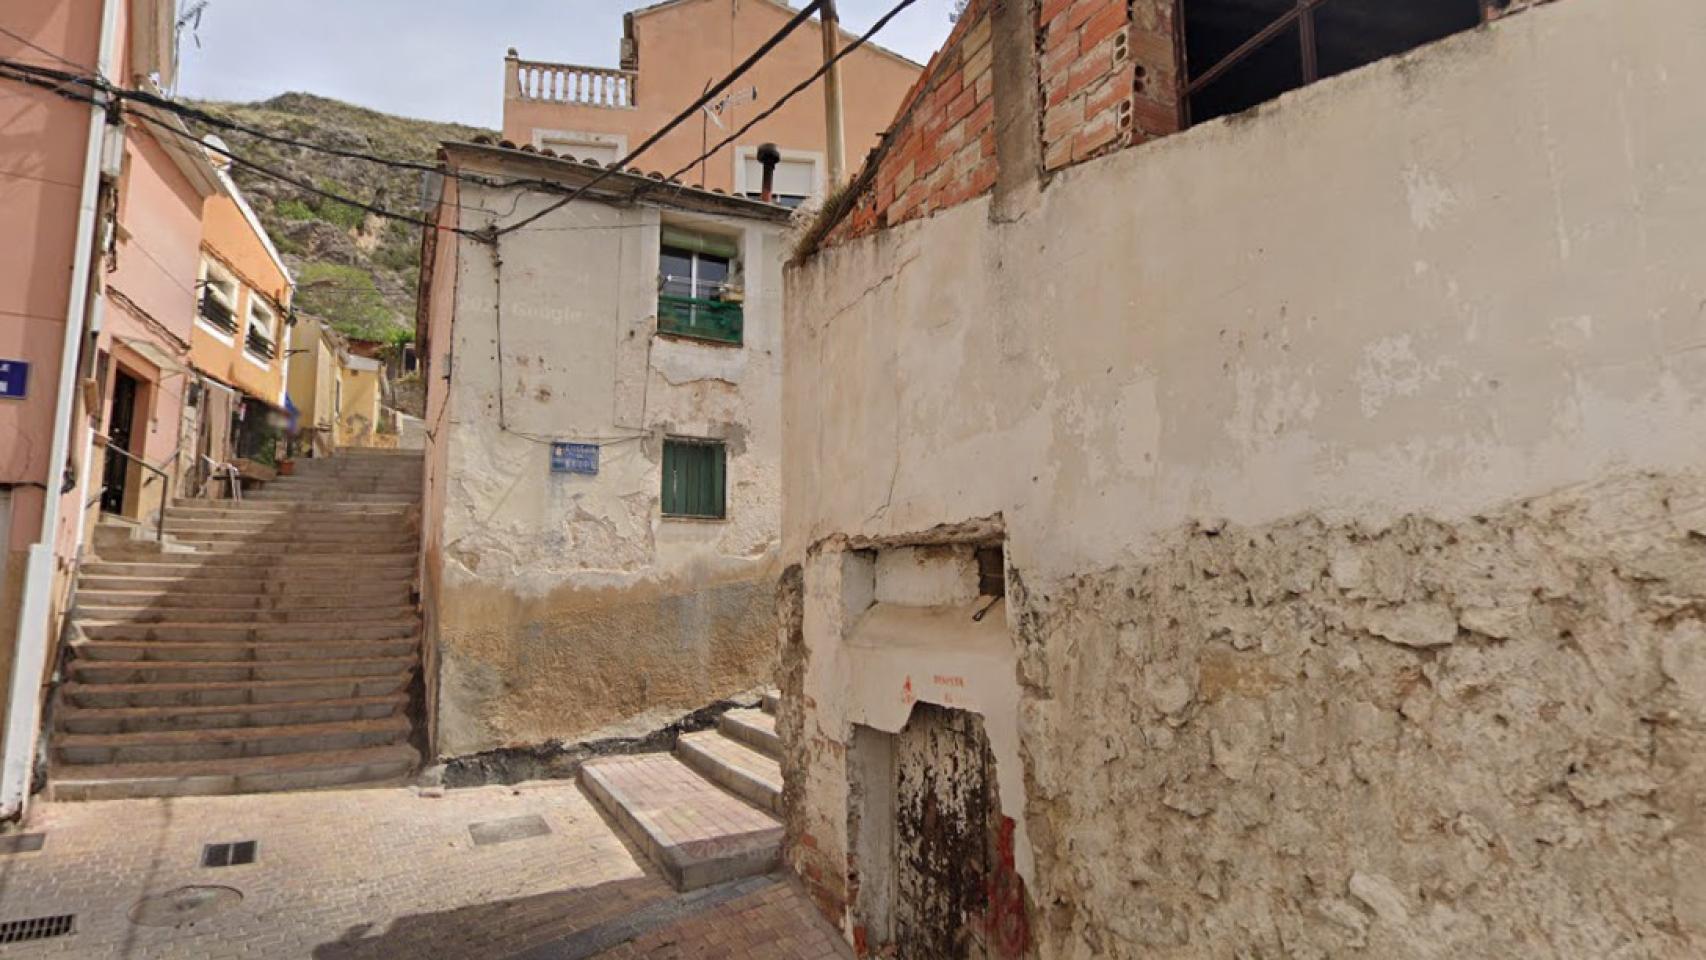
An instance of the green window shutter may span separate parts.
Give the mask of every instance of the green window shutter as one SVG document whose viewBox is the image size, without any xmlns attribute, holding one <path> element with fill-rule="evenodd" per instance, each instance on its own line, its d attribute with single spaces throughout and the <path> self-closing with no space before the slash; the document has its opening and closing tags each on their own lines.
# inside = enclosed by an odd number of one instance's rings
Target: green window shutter
<svg viewBox="0 0 1706 960">
<path fill-rule="evenodd" d="M 726 480 L 726 448 L 721 442 L 665 439 L 662 478 L 662 510 L 665 515 L 723 519 L 725 514 Z"/>
</svg>

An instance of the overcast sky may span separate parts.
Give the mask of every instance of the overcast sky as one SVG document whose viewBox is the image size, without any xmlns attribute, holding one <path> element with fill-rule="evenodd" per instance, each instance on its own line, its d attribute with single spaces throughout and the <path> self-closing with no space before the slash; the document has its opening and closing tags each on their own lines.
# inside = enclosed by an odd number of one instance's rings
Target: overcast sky
<svg viewBox="0 0 1706 960">
<path fill-rule="evenodd" d="M 530 59 L 616 67 L 624 11 L 645 5 L 647 0 L 209 0 L 197 30 L 183 35 L 180 96 L 241 101 L 264 99 L 286 91 L 305 91 L 404 116 L 469 123 L 495 129 L 501 125 L 502 59 L 512 45 Z M 876 36 L 874 40 L 922 64 L 947 37 L 952 0 L 919 0 Z M 844 27 L 861 34 L 896 0 L 839 0 Z"/>
</svg>

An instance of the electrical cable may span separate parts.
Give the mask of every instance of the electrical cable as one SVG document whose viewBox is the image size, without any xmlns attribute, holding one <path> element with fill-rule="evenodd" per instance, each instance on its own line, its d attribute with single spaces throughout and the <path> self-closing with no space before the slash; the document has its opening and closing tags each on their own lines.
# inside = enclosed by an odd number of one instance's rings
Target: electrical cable
<svg viewBox="0 0 1706 960">
<path fill-rule="evenodd" d="M 619 170 L 624 170 L 639 156 L 729 87 L 744 73 L 770 52 L 823 5 L 824 0 L 813 0 L 799 11 L 776 33 L 768 39 L 720 81 L 710 87 L 688 107 L 651 135 L 626 156 L 605 168 L 596 176 L 566 196 L 521 220 L 500 228 L 489 229 L 485 236 L 489 240 L 520 229 L 567 205 L 591 190 L 591 188 Z"/>
</svg>

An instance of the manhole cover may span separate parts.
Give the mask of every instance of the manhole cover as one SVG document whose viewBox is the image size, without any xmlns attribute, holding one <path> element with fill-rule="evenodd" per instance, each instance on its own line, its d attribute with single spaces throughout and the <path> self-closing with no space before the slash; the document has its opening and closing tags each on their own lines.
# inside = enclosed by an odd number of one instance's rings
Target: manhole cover
<svg viewBox="0 0 1706 960">
<path fill-rule="evenodd" d="M 242 902 L 243 895 L 239 890 L 226 886 L 191 885 L 143 898 L 131 910 L 129 916 L 134 924 L 149 926 L 174 927 L 197 922 L 209 918 Z"/>
</svg>

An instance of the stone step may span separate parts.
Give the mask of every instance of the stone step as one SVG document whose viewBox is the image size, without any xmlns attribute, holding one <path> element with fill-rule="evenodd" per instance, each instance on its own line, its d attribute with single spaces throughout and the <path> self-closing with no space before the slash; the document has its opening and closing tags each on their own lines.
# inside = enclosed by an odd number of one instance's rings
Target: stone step
<svg viewBox="0 0 1706 960">
<path fill-rule="evenodd" d="M 399 744 L 352 750 L 174 763 L 57 767 L 49 771 L 49 798 L 60 801 L 216 795 L 390 784 L 398 782 L 415 768 L 419 758 L 412 747 Z"/>
<path fill-rule="evenodd" d="M 55 728 L 71 733 L 89 734 L 254 727 L 339 722 L 400 716 L 407 708 L 409 697 L 405 692 L 375 696 L 258 703 L 221 704 L 202 706 L 175 705 L 140 707 L 83 708 L 64 701 L 55 707 Z"/>
<path fill-rule="evenodd" d="M 82 639 L 90 641 L 108 640 L 217 641 L 259 642 L 333 640 L 378 640 L 417 636 L 419 621 L 411 617 L 392 621 L 356 622 L 323 621 L 277 624 L 230 623 L 209 623 L 189 620 L 154 623 L 133 623 L 102 621 L 79 621 Z"/>
<path fill-rule="evenodd" d="M 54 740 L 54 758 L 64 765 L 156 763 L 229 759 L 327 751 L 345 751 L 402 742 L 408 737 L 409 723 L 406 717 L 397 716 L 368 720 L 274 726 L 107 734 L 60 733 Z"/>
<path fill-rule="evenodd" d="M 420 500 L 419 494 L 383 492 L 342 493 L 334 497 L 327 497 L 323 492 L 314 490 L 281 488 L 277 489 L 264 489 L 244 496 L 244 503 L 260 502 L 269 503 L 323 502 L 329 499 L 342 503 L 413 504 Z"/>
<path fill-rule="evenodd" d="M 298 503 L 279 501 L 224 500 L 176 499 L 168 512 L 168 519 L 175 517 L 196 518 L 234 516 L 247 518 L 255 516 L 313 518 L 362 517 L 401 517 L 410 514 L 412 504 L 376 504 L 324 502 L 306 502 Z"/>
<path fill-rule="evenodd" d="M 81 565 L 81 572 L 88 576 L 177 577 L 256 579 L 279 577 L 304 580 L 314 577 L 328 577 L 347 580 L 358 570 L 366 581 L 383 572 L 388 575 L 405 571 L 411 577 L 419 561 L 417 553 L 365 556 L 358 568 L 348 556 L 234 555 L 185 555 L 141 561 L 91 560 Z"/>
<path fill-rule="evenodd" d="M 346 577 L 319 581 L 268 580 L 233 578 L 163 578 L 84 576 L 79 579 L 76 601 L 94 606 L 151 606 L 274 609 L 336 608 L 352 604 L 408 605 L 412 587 L 407 578 L 391 578 L 375 583 L 353 582 Z"/>
<path fill-rule="evenodd" d="M 701 775 L 746 801 L 777 816 L 782 812 L 781 798 L 782 780 L 779 762 L 715 730 L 683 734 L 677 741 L 676 755 Z"/>
<path fill-rule="evenodd" d="M 780 698 L 780 692 L 775 690 L 769 690 L 762 693 L 761 710 L 774 716 L 776 713 Z"/>
<path fill-rule="evenodd" d="M 169 536 L 210 532 L 226 532 L 249 533 L 269 531 L 293 534 L 312 535 L 330 532 L 358 532 L 365 533 L 414 532 L 413 518 L 404 515 L 384 516 L 353 516 L 321 515 L 302 517 L 288 515 L 249 514 L 230 517 L 167 517 L 166 528 Z"/>
<path fill-rule="evenodd" d="M 728 880 L 767 873 L 779 863 L 782 828 L 778 820 L 717 787 L 678 759 L 665 753 L 603 758 L 584 763 L 579 770 L 580 782 L 658 866 L 678 890 L 686 891 Z"/>
<path fill-rule="evenodd" d="M 69 665 L 70 674 L 78 683 L 128 685 L 157 683 L 162 684 L 295 680 L 331 678 L 382 677 L 411 669 L 415 666 L 414 656 L 347 659 L 208 661 L 105 661 L 75 658 Z"/>
<path fill-rule="evenodd" d="M 383 640 L 253 642 L 79 641 L 71 646 L 79 660 L 113 662 L 212 662 L 291 661 L 326 659 L 361 659 L 406 657 L 412 654 L 418 641 L 414 637 Z"/>
<path fill-rule="evenodd" d="M 408 604 L 376 605 L 358 600 L 346 601 L 341 605 L 318 602 L 300 607 L 288 602 L 277 608 L 188 606 L 141 603 L 130 605 L 98 604 L 80 597 L 73 615 L 109 623 L 149 624 L 193 620 L 199 623 L 264 624 L 395 621 L 414 615 L 414 608 Z"/>
<path fill-rule="evenodd" d="M 90 684 L 73 681 L 61 686 L 61 697 L 75 708 L 95 710 L 142 708 L 173 708 L 269 706 L 290 702 L 343 700 L 366 697 L 395 695 L 403 692 L 412 678 L 408 669 L 400 669 L 390 673 L 359 677 L 336 677 L 262 681 L 235 681 L 122 684 Z"/>
<path fill-rule="evenodd" d="M 241 554 L 253 557 L 284 555 L 299 556 L 347 556 L 358 559 L 369 555 L 387 556 L 406 555 L 417 548 L 418 540 L 412 535 L 389 537 L 372 540 L 348 540 L 336 542 L 308 542 L 294 539 L 234 540 L 182 539 L 181 543 L 194 548 L 197 554 L 216 556 Z"/>
<path fill-rule="evenodd" d="M 725 735 L 741 742 L 771 757 L 781 757 L 781 743 L 775 729 L 775 717 L 759 709 L 738 709 L 725 712 L 718 718 L 718 730 Z"/>
</svg>

